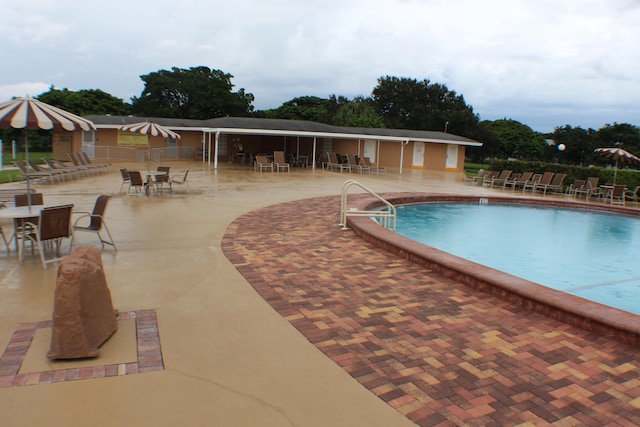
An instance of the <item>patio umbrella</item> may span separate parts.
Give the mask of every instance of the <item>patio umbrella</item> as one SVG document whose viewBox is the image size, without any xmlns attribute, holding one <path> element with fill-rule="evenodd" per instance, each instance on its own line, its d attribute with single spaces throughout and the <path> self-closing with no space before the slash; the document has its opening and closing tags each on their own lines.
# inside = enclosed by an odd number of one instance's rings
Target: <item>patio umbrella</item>
<svg viewBox="0 0 640 427">
<path fill-rule="evenodd" d="M 95 130 L 94 124 L 90 121 L 74 114 L 27 96 L 26 98 L 15 98 L 11 100 L 0 104 L 0 129 L 7 129 L 12 128 L 19 129 L 23 129 L 25 145 L 25 157 L 28 161 L 28 141 L 27 130 L 38 130 L 36 129 L 63 131 L 72 131 L 81 130 L 86 131 Z M 26 176 L 27 188 L 27 193 L 30 193 L 30 183 L 28 171 Z M 30 208 L 30 197 L 29 202 Z"/>
<path fill-rule="evenodd" d="M 619 147 L 612 148 L 598 148 L 593 151 L 600 156 L 611 159 L 615 160 L 614 176 L 613 182 L 615 185 L 618 166 L 618 163 L 633 164 L 640 164 L 640 158 Z"/>
<path fill-rule="evenodd" d="M 119 129 L 123 131 L 138 133 L 150 136 L 159 136 L 167 138 L 180 139 L 180 135 L 156 123 L 150 122 L 140 122 L 121 126 Z M 148 141 L 148 172 L 150 169 L 151 147 L 150 141 Z"/>
</svg>

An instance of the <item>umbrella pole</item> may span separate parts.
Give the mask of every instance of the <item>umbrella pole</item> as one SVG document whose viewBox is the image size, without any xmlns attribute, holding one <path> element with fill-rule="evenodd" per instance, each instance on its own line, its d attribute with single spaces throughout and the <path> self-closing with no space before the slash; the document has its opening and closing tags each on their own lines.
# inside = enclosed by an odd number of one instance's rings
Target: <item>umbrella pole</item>
<svg viewBox="0 0 640 427">
<path fill-rule="evenodd" d="M 31 193 L 30 188 L 29 165 L 29 161 L 28 163 L 29 158 L 28 141 L 27 131 L 25 128 L 24 133 L 25 154 L 26 176 L 26 183 L 27 193 L 28 209 L 30 213 L 31 211 Z"/>
<path fill-rule="evenodd" d="M 615 186 L 616 181 L 618 165 L 618 159 L 616 159 L 615 167 L 614 170 L 614 174 L 613 183 Z"/>
</svg>

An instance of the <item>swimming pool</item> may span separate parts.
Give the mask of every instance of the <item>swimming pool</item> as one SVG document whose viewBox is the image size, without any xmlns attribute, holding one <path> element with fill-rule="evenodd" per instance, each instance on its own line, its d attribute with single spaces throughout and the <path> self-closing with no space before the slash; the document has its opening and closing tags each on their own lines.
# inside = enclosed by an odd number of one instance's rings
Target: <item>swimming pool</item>
<svg viewBox="0 0 640 427">
<path fill-rule="evenodd" d="M 513 205 L 453 203 L 397 205 L 397 232 L 401 235 L 460 257 L 558 290 L 640 315 L 640 264 L 637 260 L 640 249 L 640 218 L 590 211 Z"/>
</svg>

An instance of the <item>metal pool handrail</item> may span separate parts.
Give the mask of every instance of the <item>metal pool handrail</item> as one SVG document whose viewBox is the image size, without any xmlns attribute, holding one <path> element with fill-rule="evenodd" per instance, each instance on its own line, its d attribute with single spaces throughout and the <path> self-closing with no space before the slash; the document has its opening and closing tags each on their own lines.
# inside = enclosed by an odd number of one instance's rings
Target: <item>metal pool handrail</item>
<svg viewBox="0 0 640 427">
<path fill-rule="evenodd" d="M 350 229 L 347 226 L 347 217 L 352 216 L 364 216 L 376 218 L 382 226 L 395 232 L 396 224 L 396 210 L 395 206 L 371 190 L 354 180 L 346 180 L 342 187 L 341 198 L 341 214 L 339 226 L 344 230 Z M 350 187 L 355 185 L 376 198 L 386 205 L 387 210 L 362 211 L 355 208 L 348 208 L 348 191 Z"/>
</svg>

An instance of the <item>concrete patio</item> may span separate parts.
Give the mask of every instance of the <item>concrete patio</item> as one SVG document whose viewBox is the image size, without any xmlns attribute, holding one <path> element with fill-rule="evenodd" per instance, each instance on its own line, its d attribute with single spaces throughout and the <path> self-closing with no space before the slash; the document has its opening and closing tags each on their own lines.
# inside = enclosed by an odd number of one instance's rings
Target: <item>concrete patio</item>
<svg viewBox="0 0 640 427">
<path fill-rule="evenodd" d="M 115 194 L 107 209 L 107 220 L 119 251 L 106 248 L 101 255 L 115 307 L 121 312 L 118 332 L 102 347 L 99 359 L 53 363 L 45 358 L 56 276 L 55 264 L 44 271 L 35 255 L 19 263 L 14 252 L 9 257 L 0 252 L 0 351 L 10 349 L 4 367 L 0 360 L 0 402 L 2 425 L 84 426 L 88 425 L 187 426 L 215 425 L 246 426 L 366 426 L 509 424 L 508 408 L 468 392 L 468 402 L 475 402 L 474 410 L 451 398 L 460 411 L 440 410 L 442 396 L 400 401 L 394 389 L 379 381 L 367 385 L 369 371 L 344 357 L 335 359 L 316 330 L 306 332 L 298 315 L 284 315 L 280 304 L 322 304 L 321 296 L 292 295 L 292 300 L 265 300 L 261 282 L 278 285 L 290 271 L 248 281 L 245 265 L 257 270 L 270 259 L 289 256 L 281 247 L 296 248 L 314 244 L 310 236 L 280 235 L 277 229 L 269 230 L 269 214 L 322 223 L 321 233 L 338 223 L 339 212 L 330 209 L 336 203 L 318 204 L 318 215 L 291 203 L 283 210 L 259 210 L 273 205 L 326 196 L 337 197 L 345 179 L 356 179 L 377 192 L 415 191 L 474 194 L 495 191 L 462 185 L 461 175 L 415 171 L 376 176 L 293 169 L 292 174 L 256 173 L 246 167 L 222 165 L 218 172 L 196 163 L 170 163 L 174 172 L 190 167 L 191 195 L 181 187 L 172 194 L 160 196 L 117 195 L 121 181 L 117 172 L 55 185 L 34 184 L 45 196 L 45 203 L 74 203 L 77 211 L 91 210 L 97 194 Z M 540 425 L 552 418 L 557 425 L 631 425 L 640 423 L 640 393 L 638 349 L 597 337 L 518 311 L 527 318 L 526 327 L 544 334 L 562 329 L 562 340 L 555 338 L 552 345 L 573 349 L 572 358 L 586 357 L 581 351 L 589 349 L 587 366 L 576 366 L 570 358 L 567 369 L 558 366 L 562 359 L 538 368 L 553 366 L 563 375 L 568 370 L 579 379 L 600 376 L 606 363 L 608 379 L 557 392 L 557 402 L 538 397 L 511 424 Z M 474 297 L 508 311 L 504 302 L 455 290 L 458 298 L 472 308 Z M 237 234 L 239 243 L 263 238 L 263 244 L 229 260 L 242 248 L 231 246 Z M 95 235 L 78 235 L 78 244 L 98 245 Z M 263 227 L 239 234 L 238 227 L 256 224 L 261 217 Z M 293 254 L 290 264 L 313 269 L 313 259 L 308 266 Z M 517 400 L 537 393 L 536 387 L 520 390 Z M 583 418 L 575 416 L 590 404 L 599 406 Z M 452 282 L 434 275 L 433 282 L 455 287 Z M 360 244 L 355 236 L 346 235 L 355 251 Z M 18 372 L 9 372 L 18 357 L 21 363 Z M 414 268 L 402 263 L 393 266 L 399 270 Z M 475 342 L 469 341 L 464 351 L 473 351 Z M 532 331 L 521 340 L 536 339 Z M 596 339 L 597 348 L 584 344 Z M 538 357 L 539 348 L 528 351 Z"/>
</svg>

